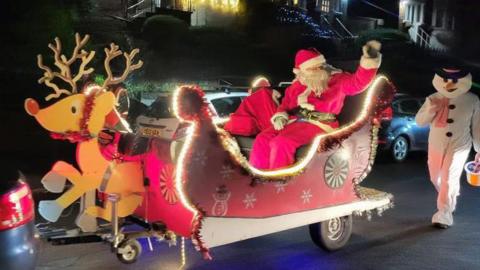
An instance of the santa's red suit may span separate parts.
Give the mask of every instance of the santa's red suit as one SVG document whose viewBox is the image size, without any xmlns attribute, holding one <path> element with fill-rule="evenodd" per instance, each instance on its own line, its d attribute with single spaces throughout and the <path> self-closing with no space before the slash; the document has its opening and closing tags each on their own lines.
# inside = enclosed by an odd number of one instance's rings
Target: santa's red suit
<svg viewBox="0 0 480 270">
<path fill-rule="evenodd" d="M 244 99 L 236 111 L 230 115 L 229 121 L 225 124 L 224 129 L 234 135 L 249 136 L 254 136 L 264 130 L 272 127 L 271 118 L 275 113 L 278 105 L 276 102 L 279 94 L 278 92 L 270 88 L 270 83 L 265 78 L 255 80 L 250 91 L 252 93 Z"/>
<path fill-rule="evenodd" d="M 303 145 L 310 143 L 316 135 L 326 132 L 330 132 L 339 126 L 335 119 L 326 121 L 319 121 L 295 116 L 294 111 L 301 107 L 310 111 L 323 113 L 333 117 L 341 112 L 346 96 L 357 94 L 365 90 L 376 74 L 382 56 L 378 53 L 379 43 L 377 53 L 373 58 L 368 53 L 368 48 L 364 48 L 364 54 L 361 59 L 359 68 L 353 74 L 336 70 L 331 71 L 326 87 L 317 95 L 315 90 L 301 83 L 302 79 L 296 79 L 292 85 L 286 90 L 283 100 L 271 120 L 274 125 L 281 118 L 285 119 L 285 125 L 281 124 L 275 128 L 271 127 L 261 132 L 255 139 L 250 157 L 250 163 L 258 169 L 274 169 L 288 166 L 294 162 L 296 149 Z M 316 51 L 308 50 L 301 50 L 296 54 L 294 73 L 312 68 L 328 68 L 322 55 Z"/>
</svg>

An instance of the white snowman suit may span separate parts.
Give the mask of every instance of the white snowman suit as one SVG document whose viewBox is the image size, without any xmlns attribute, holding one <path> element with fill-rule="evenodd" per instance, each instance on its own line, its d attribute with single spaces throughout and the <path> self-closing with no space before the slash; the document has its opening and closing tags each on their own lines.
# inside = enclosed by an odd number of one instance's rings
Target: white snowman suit
<svg viewBox="0 0 480 270">
<path fill-rule="evenodd" d="M 455 210 L 460 188 L 460 178 L 466 161 L 473 143 L 476 152 L 480 151 L 480 100 L 476 95 L 468 92 L 472 83 L 470 74 L 460 79 L 455 83 L 450 80 L 446 80 L 436 74 L 433 81 L 434 86 L 438 92 L 433 94 L 428 97 L 416 116 L 417 125 L 422 126 L 430 125 L 428 152 L 428 163 L 431 180 L 438 193 L 437 202 L 437 211 L 432 218 L 432 223 L 437 223 L 449 226 L 453 225 L 453 219 L 452 212 Z M 439 111 L 435 109 L 435 100 L 444 99 L 445 101 L 444 105 L 448 107 L 448 118 L 446 118 L 446 124 L 440 127 L 436 124 L 437 118 L 441 117 Z M 457 89 L 451 92 L 447 91 L 448 88 Z"/>
</svg>

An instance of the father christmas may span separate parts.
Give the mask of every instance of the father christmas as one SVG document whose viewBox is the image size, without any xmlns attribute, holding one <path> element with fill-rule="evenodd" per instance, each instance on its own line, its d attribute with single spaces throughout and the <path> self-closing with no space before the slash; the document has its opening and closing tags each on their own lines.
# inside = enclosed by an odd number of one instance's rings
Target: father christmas
<svg viewBox="0 0 480 270">
<path fill-rule="evenodd" d="M 296 149 L 303 145 L 310 143 L 318 134 L 332 131 L 339 126 L 335 116 L 340 113 L 347 95 L 355 95 L 365 90 L 375 76 L 381 62 L 380 43 L 376 41 L 370 41 L 362 47 L 363 52 L 358 69 L 352 74 L 338 70 L 327 64 L 324 56 L 314 49 L 302 50 L 298 51 L 295 58 L 295 66 L 292 72 L 297 76 L 291 86 L 286 90 L 284 98 L 271 119 L 273 127 L 264 130 L 255 139 L 250 157 L 251 164 L 260 169 L 274 169 L 288 166 L 293 163 Z"/>
</svg>

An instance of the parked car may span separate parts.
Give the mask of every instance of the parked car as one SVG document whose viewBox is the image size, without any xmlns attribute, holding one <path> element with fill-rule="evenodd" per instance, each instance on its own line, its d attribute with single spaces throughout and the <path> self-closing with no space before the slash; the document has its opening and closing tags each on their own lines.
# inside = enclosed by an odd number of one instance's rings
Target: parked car
<svg viewBox="0 0 480 270">
<path fill-rule="evenodd" d="M 137 129 L 137 133 L 147 137 L 153 136 L 171 140 L 182 136 L 186 126 L 179 123 L 178 119 L 174 116 L 172 106 L 172 98 L 171 94 L 161 94 L 156 99 L 149 107 L 146 113 L 137 117 L 136 123 Z M 248 95 L 247 91 L 207 91 L 205 97 L 208 103 L 214 119 L 217 118 L 227 117 L 236 110 L 244 98 Z"/>
<path fill-rule="evenodd" d="M 411 151 L 427 151 L 429 127 L 420 127 L 416 125 L 415 116 L 425 99 L 412 97 L 404 94 L 396 94 L 392 103 L 392 110 L 393 116 L 391 120 L 382 120 L 378 143 L 380 148 L 389 152 L 393 160 L 397 162 L 401 162 L 405 160 Z"/>
<path fill-rule="evenodd" d="M 36 263 L 38 244 L 34 231 L 34 219 L 35 213 L 34 202 L 31 191 L 28 185 L 22 178 L 17 171 L 6 168 L 3 169 L 0 184 L 0 242 L 3 246 L 0 250 L 0 261 L 1 269 L 18 270 L 25 270 L 34 269 Z"/>
</svg>

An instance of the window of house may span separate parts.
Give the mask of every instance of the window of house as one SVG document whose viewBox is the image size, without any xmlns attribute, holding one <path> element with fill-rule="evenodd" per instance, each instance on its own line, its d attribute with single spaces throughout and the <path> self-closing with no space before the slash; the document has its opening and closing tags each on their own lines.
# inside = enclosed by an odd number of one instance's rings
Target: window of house
<svg viewBox="0 0 480 270">
<path fill-rule="evenodd" d="M 416 12 L 415 16 L 416 14 L 415 22 L 420 22 L 421 14 L 421 7 L 422 6 L 418 5 L 416 7 Z"/>
<path fill-rule="evenodd" d="M 321 9 L 322 12 L 329 12 L 330 10 L 330 0 L 322 0 L 322 4 Z"/>
<path fill-rule="evenodd" d="M 408 21 L 411 23 L 413 23 L 414 7 L 413 5 L 408 5 L 408 9 L 407 20 Z"/>
</svg>

